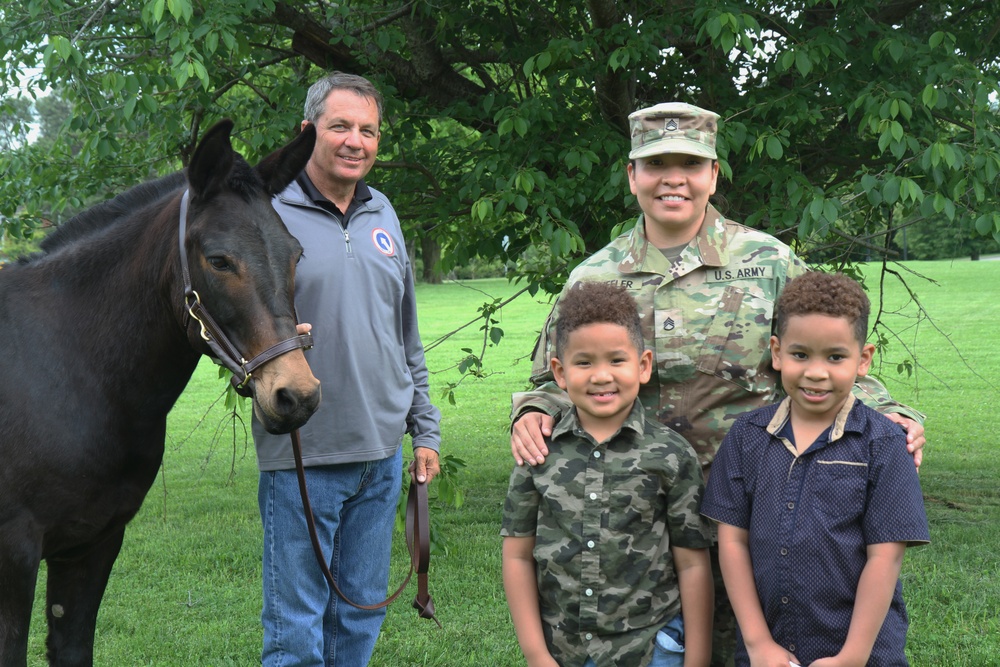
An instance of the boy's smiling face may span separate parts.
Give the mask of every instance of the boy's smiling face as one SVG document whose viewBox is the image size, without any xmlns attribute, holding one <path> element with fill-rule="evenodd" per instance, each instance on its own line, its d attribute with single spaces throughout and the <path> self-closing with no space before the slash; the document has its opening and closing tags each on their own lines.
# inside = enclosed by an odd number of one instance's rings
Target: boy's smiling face
<svg viewBox="0 0 1000 667">
<path fill-rule="evenodd" d="M 601 441 L 618 429 L 631 410 L 641 384 L 649 380 L 652 367 L 652 354 L 650 350 L 637 351 L 624 326 L 608 323 L 593 323 L 574 330 L 568 336 L 567 343 L 560 352 L 560 357 L 552 359 L 552 368 L 557 384 L 565 390 L 576 407 L 581 424 L 586 431 Z"/>
<path fill-rule="evenodd" d="M 831 424 L 850 394 L 856 378 L 868 374 L 875 346 L 858 341 L 851 322 L 846 318 L 815 313 L 789 316 L 782 338 L 771 336 L 772 366 L 780 372 L 782 384 L 792 403 L 792 416 L 806 422 Z"/>
</svg>

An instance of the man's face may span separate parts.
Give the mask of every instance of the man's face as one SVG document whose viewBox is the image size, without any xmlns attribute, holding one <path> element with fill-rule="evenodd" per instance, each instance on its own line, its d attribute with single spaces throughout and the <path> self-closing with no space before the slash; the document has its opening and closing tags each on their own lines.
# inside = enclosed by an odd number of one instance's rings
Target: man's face
<svg viewBox="0 0 1000 667">
<path fill-rule="evenodd" d="M 309 175 L 321 190 L 325 186 L 338 190 L 350 189 L 369 172 L 375 162 L 380 135 L 378 111 L 375 101 L 349 90 L 334 90 L 326 97 L 323 114 L 316 120 L 317 140 L 310 162 Z"/>
</svg>

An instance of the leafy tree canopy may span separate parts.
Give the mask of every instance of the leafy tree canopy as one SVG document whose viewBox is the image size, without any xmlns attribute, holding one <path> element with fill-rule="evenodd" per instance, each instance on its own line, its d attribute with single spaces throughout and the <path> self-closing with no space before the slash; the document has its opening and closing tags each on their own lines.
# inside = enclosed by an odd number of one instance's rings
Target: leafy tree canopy
<svg viewBox="0 0 1000 667">
<path fill-rule="evenodd" d="M 253 160 L 287 140 L 300 124 L 305 88 L 325 71 L 339 68 L 372 78 L 386 94 L 387 108 L 379 164 L 369 180 L 390 194 L 411 235 L 441 248 L 441 266 L 446 269 L 476 256 L 517 260 L 534 249 L 520 273 L 548 288 L 557 286 L 566 269 L 636 216 L 626 177 L 627 114 L 638 107 L 669 100 L 688 101 L 721 113 L 722 210 L 731 217 L 778 234 L 804 251 L 834 262 L 859 246 L 892 251 L 891 235 L 902 226 L 933 218 L 940 224 L 1000 238 L 1000 137 L 996 114 L 1000 5 L 991 0 L 954 3 L 947 0 L 791 0 L 784 2 L 705 0 L 642 3 L 607 0 L 376 1 L 322 2 L 315 0 L 7 0 L 0 12 L 0 52 L 6 53 L 0 74 L 5 113 L 23 113 L 12 101 L 28 72 L 36 72 L 35 85 L 54 90 L 70 112 L 50 108 L 45 146 L 6 147 L 0 159 L 0 211 L 11 234 L 24 234 L 46 216 L 56 220 L 90 201 L 185 164 L 200 133 L 218 118 L 233 117 L 244 153 Z"/>
</svg>

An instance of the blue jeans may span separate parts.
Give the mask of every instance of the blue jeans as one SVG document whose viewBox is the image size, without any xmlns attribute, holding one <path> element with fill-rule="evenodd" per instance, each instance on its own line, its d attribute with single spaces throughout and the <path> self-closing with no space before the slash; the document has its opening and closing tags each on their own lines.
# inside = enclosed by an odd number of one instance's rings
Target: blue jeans
<svg viewBox="0 0 1000 667">
<path fill-rule="evenodd" d="M 295 469 L 260 473 L 258 498 L 264 534 L 262 623 L 264 631 L 262 667 L 356 667 L 368 665 L 386 610 L 361 611 L 340 599 L 327 582 L 317 562 L 309 535 Z M 306 468 L 307 488 L 323 553 L 342 593 L 358 604 L 375 604 L 386 598 L 392 536 L 402 471 L 402 448 L 393 456 L 383 460 Z"/>
<path fill-rule="evenodd" d="M 683 620 L 681 614 L 677 614 L 664 625 L 658 632 L 655 638 L 653 656 L 647 667 L 683 667 L 684 662 L 683 629 Z M 589 657 L 582 667 L 596 667 L 594 661 Z"/>
</svg>

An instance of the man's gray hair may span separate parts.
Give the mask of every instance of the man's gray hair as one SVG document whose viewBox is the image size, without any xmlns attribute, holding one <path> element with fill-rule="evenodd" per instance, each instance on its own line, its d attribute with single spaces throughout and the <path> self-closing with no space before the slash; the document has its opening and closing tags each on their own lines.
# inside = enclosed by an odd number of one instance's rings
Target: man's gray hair
<svg viewBox="0 0 1000 667">
<path fill-rule="evenodd" d="M 349 90 L 360 96 L 371 99 L 376 103 L 379 125 L 381 125 L 383 113 L 383 98 L 381 94 L 370 81 L 363 77 L 357 75 L 336 71 L 312 84 L 308 91 L 304 108 L 304 120 L 315 123 L 325 111 L 325 102 L 330 93 L 334 90 Z"/>
</svg>

